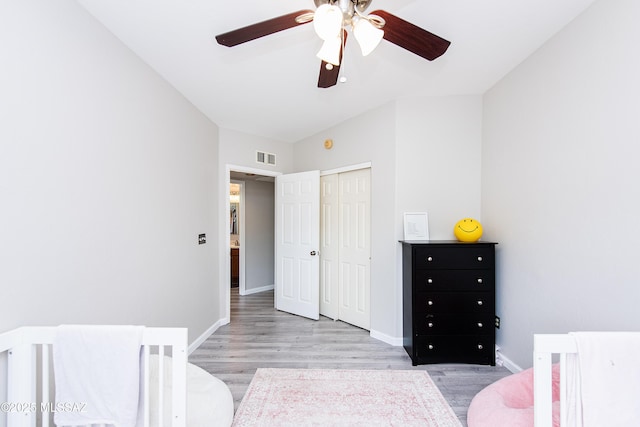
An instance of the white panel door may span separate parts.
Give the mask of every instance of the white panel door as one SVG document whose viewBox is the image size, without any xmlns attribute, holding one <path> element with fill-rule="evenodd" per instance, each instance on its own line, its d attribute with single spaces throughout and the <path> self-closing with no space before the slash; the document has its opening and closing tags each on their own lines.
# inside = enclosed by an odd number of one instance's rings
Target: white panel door
<svg viewBox="0 0 640 427">
<path fill-rule="evenodd" d="M 294 174 L 276 176 L 276 231 L 276 255 L 275 302 L 276 309 L 317 320 L 319 319 L 319 215 L 320 187 L 319 170 Z"/>
<path fill-rule="evenodd" d="M 362 169 L 339 174 L 339 243 L 340 247 L 339 276 L 339 319 L 364 329 L 370 330 L 370 169 Z"/>
<path fill-rule="evenodd" d="M 338 319 L 339 313 L 339 210 L 339 174 L 333 174 L 320 177 L 320 302 L 320 314 L 334 320 Z"/>
</svg>

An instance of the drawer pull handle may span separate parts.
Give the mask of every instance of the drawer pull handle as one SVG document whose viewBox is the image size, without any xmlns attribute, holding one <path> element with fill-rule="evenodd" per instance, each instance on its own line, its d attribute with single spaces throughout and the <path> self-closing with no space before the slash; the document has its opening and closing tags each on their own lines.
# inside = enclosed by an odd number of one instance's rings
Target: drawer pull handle
<svg viewBox="0 0 640 427">
<path fill-rule="evenodd" d="M 428 258 L 427 256 L 427 261 L 429 262 L 433 261 L 433 259 L 430 255 Z"/>
<path fill-rule="evenodd" d="M 429 350 L 433 350 L 434 348 L 433 344 L 429 344 L 428 347 Z"/>
<path fill-rule="evenodd" d="M 482 278 L 478 278 L 477 281 L 478 284 L 482 284 L 483 283 L 483 279 Z"/>
<path fill-rule="evenodd" d="M 482 256 L 478 256 L 477 259 L 480 263 L 481 262 L 483 261 L 483 257 Z"/>
<path fill-rule="evenodd" d="M 478 344 L 477 346 L 478 350 L 482 350 L 484 348 L 482 344 Z"/>
<path fill-rule="evenodd" d="M 483 301 L 482 300 L 478 300 L 477 303 L 480 307 L 481 306 L 483 305 Z"/>
<path fill-rule="evenodd" d="M 429 300 L 427 303 L 427 305 L 432 306 L 434 304 L 432 300 Z"/>
<path fill-rule="evenodd" d="M 478 321 L 477 325 L 480 329 L 481 328 L 483 327 L 483 323 L 479 322 Z"/>
<path fill-rule="evenodd" d="M 428 325 L 429 328 L 431 328 L 435 325 L 431 322 L 429 322 Z"/>
<path fill-rule="evenodd" d="M 433 283 L 433 279 L 429 278 L 427 281 L 428 284 L 432 284 Z"/>
</svg>

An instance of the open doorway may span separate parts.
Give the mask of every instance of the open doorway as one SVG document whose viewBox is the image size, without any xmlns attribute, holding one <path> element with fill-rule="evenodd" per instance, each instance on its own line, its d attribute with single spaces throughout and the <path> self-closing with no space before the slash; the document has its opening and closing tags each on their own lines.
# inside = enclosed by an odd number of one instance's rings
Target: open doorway
<svg viewBox="0 0 640 427">
<path fill-rule="evenodd" d="M 236 189 L 237 195 L 230 193 L 230 245 L 232 253 L 237 253 L 238 269 L 234 272 L 234 264 L 235 258 L 231 257 L 231 282 L 237 281 L 240 295 L 245 295 L 273 289 L 274 243 L 274 177 L 260 175 L 256 173 L 238 172 L 231 170 L 230 175 L 231 187 Z M 234 280 L 234 273 L 238 275 Z"/>
<path fill-rule="evenodd" d="M 222 234 L 222 254 L 225 258 L 221 264 L 225 270 L 223 276 L 227 285 L 223 288 L 227 317 L 230 321 L 230 299 L 233 283 L 237 281 L 238 287 L 232 290 L 241 296 L 274 289 L 274 218 L 275 210 L 274 206 L 275 192 L 274 187 L 275 177 L 281 173 L 230 165 L 226 166 L 226 196 L 225 211 L 229 219 Z M 236 194 L 232 194 L 231 184 L 236 184 L 235 190 Z"/>
<path fill-rule="evenodd" d="M 244 224 L 240 224 L 244 221 L 244 210 L 245 206 L 244 197 L 244 188 L 245 182 L 232 177 L 229 189 L 229 199 L 230 203 L 229 222 L 230 268 L 231 274 L 230 286 L 233 288 L 240 288 L 244 292 L 244 276 L 242 286 L 240 286 L 240 256 L 241 240 L 243 240 L 245 235 Z"/>
</svg>

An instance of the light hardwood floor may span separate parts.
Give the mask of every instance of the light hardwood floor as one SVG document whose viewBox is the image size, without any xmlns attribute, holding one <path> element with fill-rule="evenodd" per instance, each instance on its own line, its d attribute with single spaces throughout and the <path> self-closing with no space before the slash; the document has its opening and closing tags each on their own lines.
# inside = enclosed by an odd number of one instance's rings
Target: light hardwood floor
<svg viewBox="0 0 640 427">
<path fill-rule="evenodd" d="M 188 357 L 190 362 L 201 367 L 222 380 L 230 387 L 237 409 L 257 368 L 315 368 L 338 369 L 378 369 L 427 370 L 465 427 L 466 413 L 470 402 L 474 395 L 487 385 L 511 373 L 506 368 L 476 365 L 444 364 L 413 366 L 403 347 L 392 346 L 370 337 L 369 332 L 339 321 L 334 321 L 324 317 L 316 321 L 277 311 L 273 306 L 273 291 L 239 297 L 237 288 L 233 288 L 231 296 L 231 323 L 220 328 Z"/>
</svg>

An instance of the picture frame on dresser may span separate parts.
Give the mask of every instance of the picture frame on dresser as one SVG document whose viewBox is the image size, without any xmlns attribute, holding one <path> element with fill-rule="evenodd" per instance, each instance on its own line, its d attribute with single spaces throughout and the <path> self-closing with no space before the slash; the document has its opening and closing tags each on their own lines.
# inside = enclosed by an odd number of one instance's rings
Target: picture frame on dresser
<svg viewBox="0 0 640 427">
<path fill-rule="evenodd" d="M 429 240 L 428 213 L 426 212 L 404 212 L 404 240 L 408 241 Z"/>
</svg>

